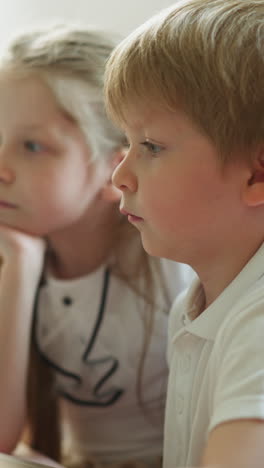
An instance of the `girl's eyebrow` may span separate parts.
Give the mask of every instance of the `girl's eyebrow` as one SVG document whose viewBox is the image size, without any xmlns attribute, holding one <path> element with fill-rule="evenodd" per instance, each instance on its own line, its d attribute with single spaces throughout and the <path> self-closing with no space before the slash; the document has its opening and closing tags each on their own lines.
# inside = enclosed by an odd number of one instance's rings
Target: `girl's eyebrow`
<svg viewBox="0 0 264 468">
<path fill-rule="evenodd" d="M 46 130 L 47 126 L 43 124 L 30 124 L 28 125 L 21 125 L 21 129 L 24 130 L 40 130 L 45 128 Z"/>
</svg>

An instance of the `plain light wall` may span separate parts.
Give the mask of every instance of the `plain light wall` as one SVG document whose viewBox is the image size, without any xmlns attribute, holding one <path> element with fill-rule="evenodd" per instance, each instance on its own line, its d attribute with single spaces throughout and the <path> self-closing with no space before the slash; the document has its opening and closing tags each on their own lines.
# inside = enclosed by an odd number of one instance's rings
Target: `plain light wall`
<svg viewBox="0 0 264 468">
<path fill-rule="evenodd" d="M 125 35 L 147 19 L 153 14 L 163 8 L 172 5 L 174 2 L 170 0 L 0 0 L 1 11 L 0 20 L 0 48 L 3 43 L 18 30 L 20 30 L 29 25 L 35 25 L 48 20 L 54 21 L 66 19 L 88 24 L 93 24 Z"/>
</svg>

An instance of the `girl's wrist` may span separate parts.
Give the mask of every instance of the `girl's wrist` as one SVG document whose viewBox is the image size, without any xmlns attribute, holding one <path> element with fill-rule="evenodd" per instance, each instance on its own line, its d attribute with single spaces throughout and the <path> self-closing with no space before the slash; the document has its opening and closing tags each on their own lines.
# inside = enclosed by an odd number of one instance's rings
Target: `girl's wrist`
<svg viewBox="0 0 264 468">
<path fill-rule="evenodd" d="M 17 287 L 30 284 L 28 285 L 32 286 L 37 285 L 42 271 L 41 265 L 31 265 L 30 262 L 25 259 L 18 261 L 9 261 L 2 265 L 0 272 L 0 285 L 6 282 L 12 284 L 12 288 Z"/>
</svg>

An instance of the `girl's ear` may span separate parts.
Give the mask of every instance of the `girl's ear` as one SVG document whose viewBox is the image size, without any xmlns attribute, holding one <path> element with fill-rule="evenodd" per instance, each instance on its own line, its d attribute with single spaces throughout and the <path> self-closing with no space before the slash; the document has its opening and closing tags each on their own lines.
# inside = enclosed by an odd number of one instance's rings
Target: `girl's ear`
<svg viewBox="0 0 264 468">
<path fill-rule="evenodd" d="M 103 200 L 113 203 L 118 202 L 120 201 L 122 192 L 113 185 L 112 180 L 112 175 L 115 169 L 120 163 L 123 159 L 124 157 L 124 153 L 122 149 L 116 151 L 113 155 L 110 165 L 109 177 L 104 186 L 101 192 L 101 196 Z"/>
<path fill-rule="evenodd" d="M 251 174 L 244 189 L 243 197 L 244 201 L 248 207 L 256 207 L 264 204 L 264 145 L 258 149 L 256 156 L 253 161 L 251 169 Z"/>
</svg>

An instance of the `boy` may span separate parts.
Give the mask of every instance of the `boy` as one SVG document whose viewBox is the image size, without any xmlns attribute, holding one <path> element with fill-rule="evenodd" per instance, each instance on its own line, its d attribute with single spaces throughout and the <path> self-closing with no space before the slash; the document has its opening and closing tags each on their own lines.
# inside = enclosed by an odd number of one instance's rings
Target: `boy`
<svg viewBox="0 0 264 468">
<path fill-rule="evenodd" d="M 122 192 L 121 210 L 140 231 L 144 247 L 149 254 L 187 263 L 195 269 L 199 277 L 173 307 L 169 329 L 169 357 L 170 371 L 165 428 L 164 467 L 208 466 L 260 468 L 264 463 L 264 225 L 264 0 L 181 0 L 149 21 L 132 34 L 118 46 L 108 64 L 106 76 L 106 96 L 109 113 L 125 131 L 129 142 L 128 152 L 114 174 L 113 182 Z"/>
</svg>

